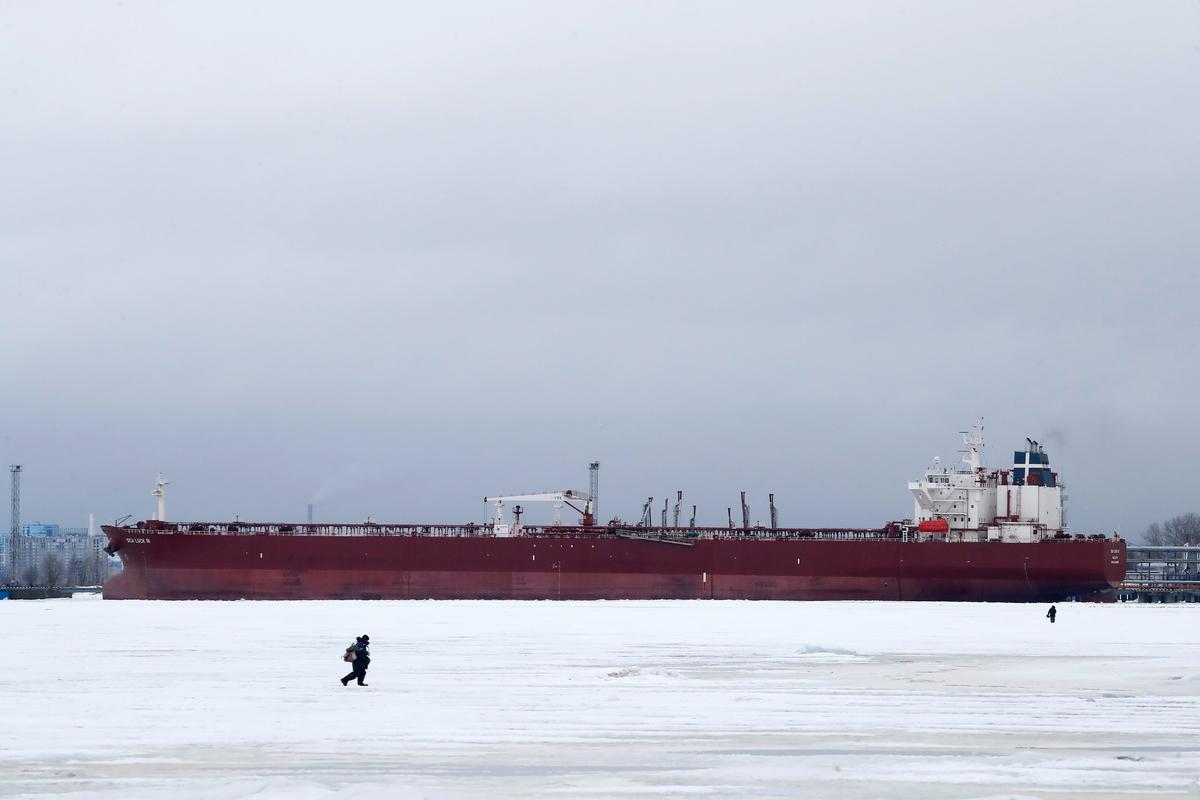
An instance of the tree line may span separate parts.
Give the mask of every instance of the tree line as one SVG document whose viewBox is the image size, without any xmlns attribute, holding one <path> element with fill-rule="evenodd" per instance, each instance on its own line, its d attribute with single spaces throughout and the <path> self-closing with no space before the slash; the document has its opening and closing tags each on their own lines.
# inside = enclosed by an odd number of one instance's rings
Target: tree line
<svg viewBox="0 0 1200 800">
<path fill-rule="evenodd" d="M 1200 546 L 1200 514 L 1194 513 L 1185 513 L 1171 518 L 1163 522 L 1154 522 L 1146 530 L 1143 535 L 1145 543 L 1152 546 Z"/>
<path fill-rule="evenodd" d="M 96 586 L 102 583 L 109 575 L 109 555 L 102 553 L 79 555 L 65 558 L 53 553 L 45 553 L 37 562 L 23 565 L 16 577 L 5 575 L 4 580 L 5 585 L 18 585 L 36 587 Z"/>
</svg>

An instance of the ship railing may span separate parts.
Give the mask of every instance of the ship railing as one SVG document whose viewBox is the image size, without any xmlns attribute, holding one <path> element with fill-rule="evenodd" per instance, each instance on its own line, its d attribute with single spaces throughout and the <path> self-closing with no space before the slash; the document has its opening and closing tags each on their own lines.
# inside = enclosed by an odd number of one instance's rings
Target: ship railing
<svg viewBox="0 0 1200 800">
<path fill-rule="evenodd" d="M 1126 571 L 1125 583 L 1153 584 L 1162 583 L 1195 583 L 1200 584 L 1200 575 L 1193 571 L 1176 571 L 1168 570 L 1146 571 Z"/>
<path fill-rule="evenodd" d="M 898 524 L 880 528 L 756 528 L 627 526 L 591 526 L 522 525 L 520 536 L 553 536 L 559 538 L 613 538 L 634 532 L 643 537 L 684 541 L 709 540 L 738 541 L 790 540 L 795 541 L 926 541 L 927 537 Z M 496 535 L 491 523 L 428 524 L 326 523 L 173 522 L 152 521 L 138 524 L 137 529 L 161 533 L 243 535 L 316 536 L 398 536 L 491 537 Z"/>
<path fill-rule="evenodd" d="M 820 528 L 751 528 L 747 529 L 720 527 L 672 527 L 628 525 L 624 526 L 585 528 L 566 526 L 546 526 L 539 530 L 540 534 L 558 536 L 607 537 L 618 536 L 626 539 L 632 534 L 640 538 L 676 541 L 716 540 L 738 541 L 787 540 L 900 540 L 902 533 L 899 529 L 884 528 L 878 529 Z M 525 532 L 530 532 L 531 528 L 525 527 Z"/>
<path fill-rule="evenodd" d="M 822 528 L 802 529 L 713 529 L 702 537 L 720 540 L 734 540 L 757 539 L 788 540 L 855 541 L 878 540 L 899 540 L 901 532 L 884 529 L 826 529 Z"/>
<path fill-rule="evenodd" d="M 162 533 L 242 535 L 341 536 L 495 536 L 492 524 L 477 523 L 445 524 L 311 523 L 211 522 L 152 522 L 139 524 L 138 528 Z M 735 540 L 794 539 L 849 540 L 900 539 L 901 531 L 892 529 L 812 528 L 765 528 L 735 529 L 712 527 L 683 528 L 623 526 L 619 527 L 534 525 L 522 525 L 521 535 L 589 538 L 613 537 L 633 531 L 649 537 L 686 540 L 707 539 Z"/>
<path fill-rule="evenodd" d="M 194 535 L 269 535 L 292 536 L 486 536 L 494 535 L 491 524 L 468 523 L 460 524 L 387 524 L 363 523 L 353 524 L 319 523 L 310 524 L 225 522 L 217 523 L 192 522 L 188 523 L 163 523 L 157 522 L 144 528 L 161 533 L 176 533 Z"/>
</svg>

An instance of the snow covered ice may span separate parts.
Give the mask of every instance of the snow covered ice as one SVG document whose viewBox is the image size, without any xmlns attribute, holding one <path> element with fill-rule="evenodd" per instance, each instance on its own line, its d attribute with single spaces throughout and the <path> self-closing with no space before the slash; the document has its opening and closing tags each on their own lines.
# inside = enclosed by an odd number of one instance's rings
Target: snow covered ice
<svg viewBox="0 0 1200 800">
<path fill-rule="evenodd" d="M 0 602 L 6 668 L 0 676 L 0 797 L 332 798 L 349 789 L 380 797 L 651 797 L 690 796 L 975 798 L 1200 796 L 1200 608 L 1061 604 L 1056 625 L 1043 618 L 1045 606 L 997 604 L 687 602 L 111 602 L 78 600 Z M 373 659 L 365 688 L 340 686 L 342 650 L 362 633 L 370 633 Z"/>
</svg>

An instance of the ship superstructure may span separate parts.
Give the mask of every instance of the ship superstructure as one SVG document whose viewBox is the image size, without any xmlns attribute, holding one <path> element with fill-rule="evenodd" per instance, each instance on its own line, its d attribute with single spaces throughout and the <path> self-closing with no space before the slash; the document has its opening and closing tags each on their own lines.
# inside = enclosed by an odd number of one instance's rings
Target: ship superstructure
<svg viewBox="0 0 1200 800">
<path fill-rule="evenodd" d="M 988 469 L 983 464 L 982 424 L 964 434 L 964 453 L 961 467 L 952 470 L 941 466 L 937 458 L 921 479 L 907 484 L 914 498 L 913 518 L 922 534 L 941 534 L 949 540 L 1027 543 L 1065 536 L 1064 488 L 1050 467 L 1049 458 L 1040 444 L 1027 438 L 1025 450 L 1015 452 L 1011 469 Z"/>
</svg>

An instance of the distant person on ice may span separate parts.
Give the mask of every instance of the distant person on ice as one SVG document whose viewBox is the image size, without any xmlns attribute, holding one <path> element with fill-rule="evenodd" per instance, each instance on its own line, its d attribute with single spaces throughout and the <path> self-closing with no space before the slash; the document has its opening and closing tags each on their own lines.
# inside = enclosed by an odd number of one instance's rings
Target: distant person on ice
<svg viewBox="0 0 1200 800">
<path fill-rule="evenodd" d="M 1053 604 L 1048 611 L 1046 616 L 1052 624 L 1055 622 L 1056 615 L 1057 613 L 1056 608 Z"/>
<path fill-rule="evenodd" d="M 365 634 L 356 638 L 356 644 L 346 650 L 346 657 L 352 665 L 352 671 L 340 680 L 345 687 L 353 679 L 357 679 L 358 686 L 368 686 L 364 681 L 367 669 L 370 663 L 369 646 L 369 636 Z"/>
</svg>

